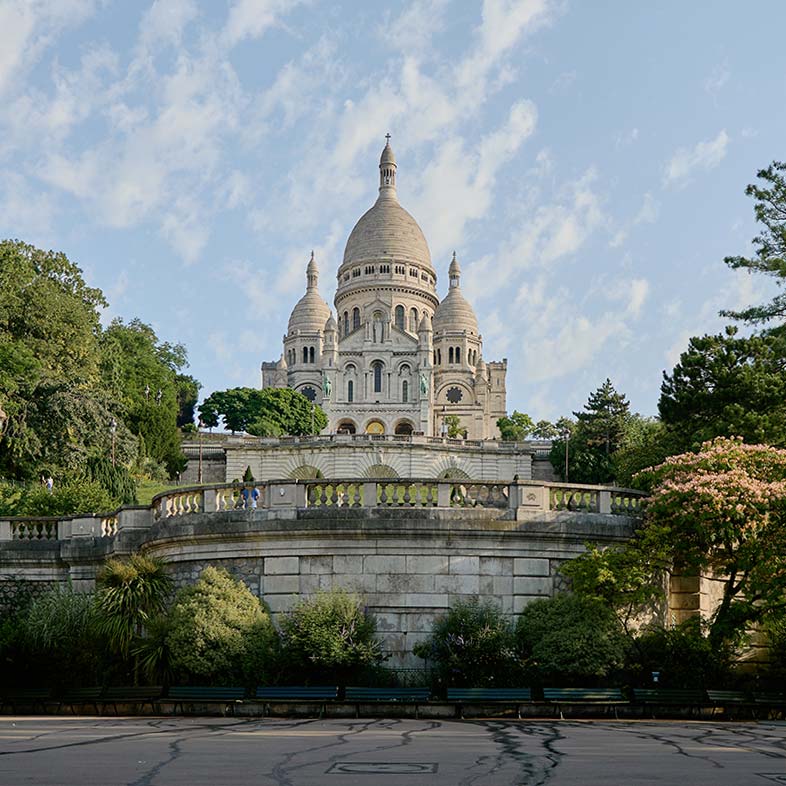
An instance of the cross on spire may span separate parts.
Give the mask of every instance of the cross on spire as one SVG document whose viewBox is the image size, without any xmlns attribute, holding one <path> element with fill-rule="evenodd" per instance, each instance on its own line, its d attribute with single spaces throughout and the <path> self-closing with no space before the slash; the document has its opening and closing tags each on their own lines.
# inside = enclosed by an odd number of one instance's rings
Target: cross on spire
<svg viewBox="0 0 786 786">
<path fill-rule="evenodd" d="M 391 137 L 390 133 L 386 133 L 385 137 L 388 144 Z"/>
</svg>

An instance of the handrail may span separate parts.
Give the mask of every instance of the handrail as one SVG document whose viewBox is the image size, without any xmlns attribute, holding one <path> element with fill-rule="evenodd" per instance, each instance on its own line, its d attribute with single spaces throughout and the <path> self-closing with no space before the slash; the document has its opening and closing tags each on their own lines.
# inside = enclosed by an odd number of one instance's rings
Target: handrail
<svg viewBox="0 0 786 786">
<path fill-rule="evenodd" d="M 414 508 L 495 510 L 518 519 L 545 513 L 586 513 L 639 518 L 644 512 L 645 493 L 634 489 L 518 479 L 500 481 L 439 478 L 360 478 L 281 479 L 262 482 L 235 482 L 174 488 L 156 495 L 149 506 L 124 507 L 108 513 L 61 517 L 17 516 L 0 518 L 0 540 L 58 540 L 82 537 L 111 538 L 123 530 L 142 529 L 193 515 L 239 511 L 253 515 L 255 511 L 309 510 Z"/>
</svg>

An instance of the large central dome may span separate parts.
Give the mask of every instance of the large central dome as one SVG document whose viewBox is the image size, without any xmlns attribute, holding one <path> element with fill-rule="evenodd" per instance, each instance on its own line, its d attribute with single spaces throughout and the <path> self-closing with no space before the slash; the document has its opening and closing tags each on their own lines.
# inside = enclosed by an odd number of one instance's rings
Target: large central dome
<svg viewBox="0 0 786 786">
<path fill-rule="evenodd" d="M 398 202 L 395 185 L 396 165 L 392 150 L 388 143 L 383 150 L 380 162 L 380 193 L 376 202 L 359 220 L 348 238 L 343 259 L 342 267 L 348 264 L 384 259 L 418 263 L 433 270 L 430 253 L 424 234 L 415 220 Z"/>
</svg>

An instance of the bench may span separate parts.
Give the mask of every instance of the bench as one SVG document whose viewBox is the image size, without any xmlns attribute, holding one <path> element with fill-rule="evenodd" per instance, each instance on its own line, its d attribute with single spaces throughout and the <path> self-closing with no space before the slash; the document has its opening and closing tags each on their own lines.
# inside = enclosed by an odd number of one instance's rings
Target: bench
<svg viewBox="0 0 786 786">
<path fill-rule="evenodd" d="M 778 692 L 755 692 L 753 698 L 756 707 L 764 707 L 769 711 L 775 710 L 779 712 L 782 717 L 786 712 L 786 693 Z"/>
<path fill-rule="evenodd" d="M 163 689 L 159 686 L 111 686 L 106 688 L 101 698 L 101 702 L 105 705 L 113 705 L 116 716 L 118 713 L 117 704 L 131 704 L 135 706 L 149 704 L 154 711 L 163 694 Z"/>
<path fill-rule="evenodd" d="M 176 714 L 178 705 L 184 713 L 184 704 L 217 704 L 224 705 L 224 713 L 227 709 L 233 714 L 236 705 L 243 702 L 245 694 L 245 689 L 241 687 L 171 686 L 168 691 L 167 698 L 173 704 L 173 713 Z"/>
<path fill-rule="evenodd" d="M 515 707 L 519 720 L 521 716 L 521 705 L 532 701 L 530 688 L 447 688 L 447 702 L 456 704 L 456 715 L 464 719 L 464 705 L 469 704 L 495 704 Z"/>
<path fill-rule="evenodd" d="M 60 698 L 58 706 L 58 713 L 63 706 L 70 706 L 73 714 L 76 714 L 76 706 L 92 705 L 97 716 L 101 714 L 98 705 L 101 699 L 103 689 L 100 687 L 85 688 L 66 690 Z"/>
<path fill-rule="evenodd" d="M 45 712 L 48 705 L 51 701 L 49 688 L 23 688 L 21 689 L 12 689 L 4 690 L 0 696 L 0 711 L 7 704 L 15 714 L 18 706 L 29 706 L 34 710 L 38 705 Z"/>
<path fill-rule="evenodd" d="M 548 702 L 556 705 L 559 712 L 560 719 L 564 719 L 563 706 L 604 706 L 608 708 L 613 708 L 615 718 L 617 718 L 617 705 L 629 703 L 624 697 L 620 688 L 543 688 L 544 699 Z"/>
<path fill-rule="evenodd" d="M 338 686 L 257 686 L 254 698 L 265 702 L 265 711 L 270 715 L 270 704 L 274 702 L 307 703 L 320 703 L 320 719 L 326 711 L 326 702 L 334 702 L 338 697 Z"/>
<path fill-rule="evenodd" d="M 653 710 L 657 707 L 687 707 L 692 714 L 693 708 L 699 711 L 709 703 L 704 690 L 698 689 L 641 688 L 633 688 L 634 701 L 644 707 L 650 707 L 653 719 L 655 715 Z"/>
<path fill-rule="evenodd" d="M 355 703 L 356 717 L 359 717 L 359 706 L 363 703 L 382 703 L 415 704 L 415 717 L 419 718 L 419 704 L 427 702 L 430 696 L 430 689 L 413 687 L 407 688 L 386 688 L 346 687 L 345 698 L 348 703 Z"/>
<path fill-rule="evenodd" d="M 749 695 L 742 691 L 720 690 L 707 690 L 707 695 L 712 706 L 714 715 L 716 709 L 721 708 L 730 718 L 732 709 L 754 708 L 755 703 Z"/>
</svg>

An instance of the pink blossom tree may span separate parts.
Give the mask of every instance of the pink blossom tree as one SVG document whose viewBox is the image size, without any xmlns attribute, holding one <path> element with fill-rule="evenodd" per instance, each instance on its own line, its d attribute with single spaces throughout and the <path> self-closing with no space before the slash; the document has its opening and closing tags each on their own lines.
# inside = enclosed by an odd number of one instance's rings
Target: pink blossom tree
<svg viewBox="0 0 786 786">
<path fill-rule="evenodd" d="M 699 452 L 674 455 L 657 467 L 643 471 L 638 476 L 654 488 L 647 507 L 646 518 L 634 548 L 654 567 L 689 575 L 706 575 L 722 583 L 721 601 L 711 620 L 709 637 L 715 644 L 732 641 L 750 625 L 786 610 L 786 450 L 763 445 L 746 445 L 738 438 L 721 437 L 703 444 Z"/>
</svg>

